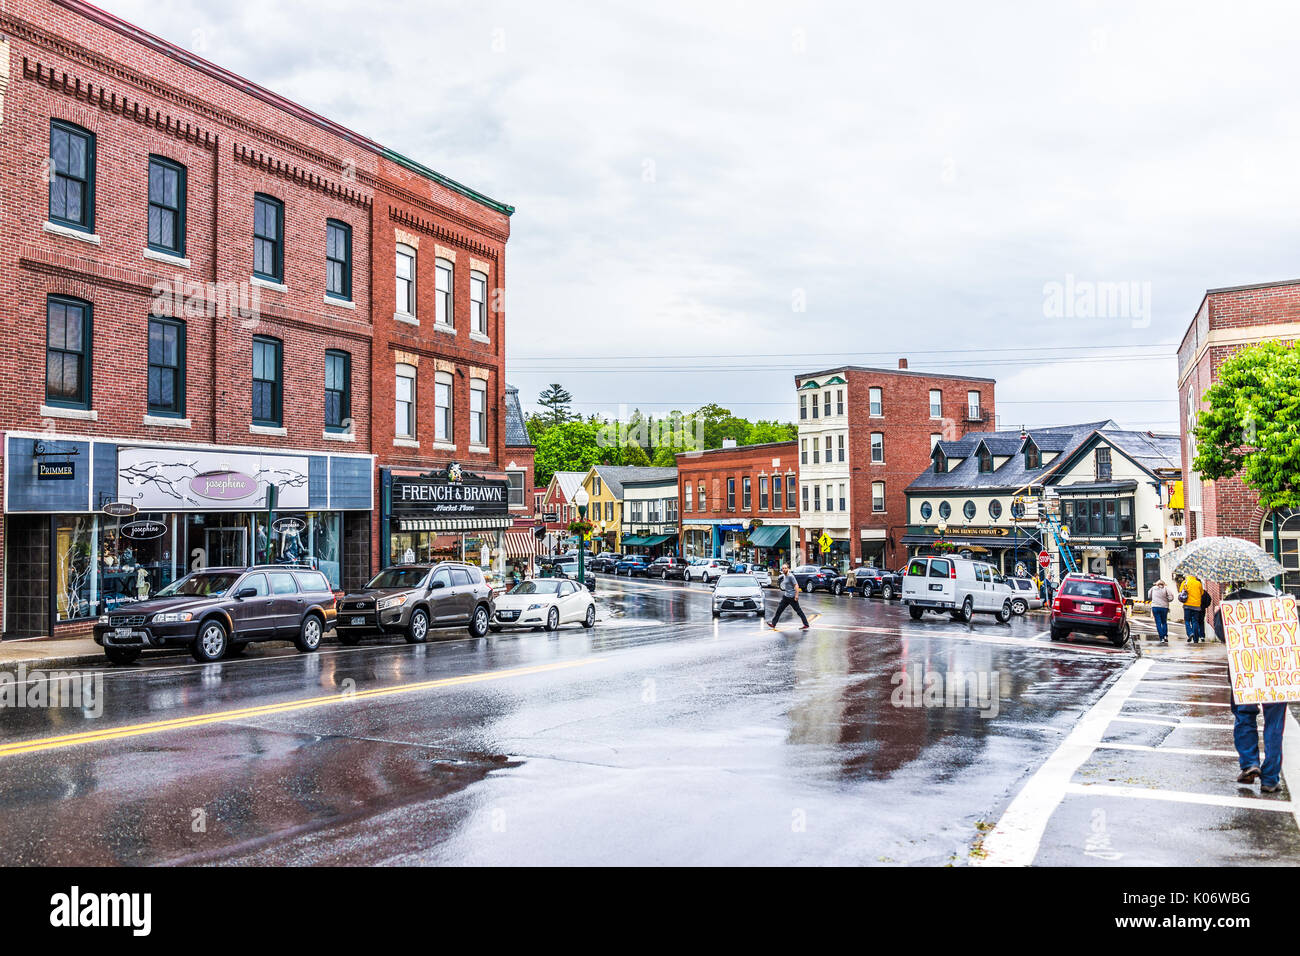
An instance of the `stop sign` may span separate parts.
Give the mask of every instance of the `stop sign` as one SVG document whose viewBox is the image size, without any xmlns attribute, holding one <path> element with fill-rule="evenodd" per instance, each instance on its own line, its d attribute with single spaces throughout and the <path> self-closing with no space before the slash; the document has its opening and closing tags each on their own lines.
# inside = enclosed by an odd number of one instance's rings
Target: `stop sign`
<svg viewBox="0 0 1300 956">
<path fill-rule="evenodd" d="M 1043 551 L 1038 555 L 1038 561 L 1041 567 L 1046 568 L 1050 565 L 1051 561 L 1050 553 Z"/>
</svg>

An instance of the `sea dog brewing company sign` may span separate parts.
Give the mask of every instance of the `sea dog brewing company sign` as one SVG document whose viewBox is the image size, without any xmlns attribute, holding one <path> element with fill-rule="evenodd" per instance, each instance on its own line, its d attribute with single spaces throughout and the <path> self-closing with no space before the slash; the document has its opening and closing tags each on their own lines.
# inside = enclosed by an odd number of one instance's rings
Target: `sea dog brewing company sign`
<svg viewBox="0 0 1300 956">
<path fill-rule="evenodd" d="M 509 515 L 509 482 L 505 479 L 493 479 L 463 471 L 454 464 L 445 471 L 436 471 L 416 476 L 396 475 L 392 477 L 391 493 L 392 511 L 398 515 L 455 518 L 497 517 Z"/>
<path fill-rule="evenodd" d="M 1252 704 L 1300 701 L 1300 619 L 1297 615 L 1297 599 L 1291 595 L 1221 602 L 1220 606 L 1224 628 L 1233 697 L 1238 704 Z"/>
</svg>

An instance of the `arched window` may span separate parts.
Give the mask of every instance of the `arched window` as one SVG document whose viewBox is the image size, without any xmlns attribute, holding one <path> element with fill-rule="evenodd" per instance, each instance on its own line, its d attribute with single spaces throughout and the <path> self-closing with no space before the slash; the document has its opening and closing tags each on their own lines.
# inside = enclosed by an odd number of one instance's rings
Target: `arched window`
<svg viewBox="0 0 1300 956">
<path fill-rule="evenodd" d="M 1280 560 L 1284 567 L 1283 586 L 1287 592 L 1300 596 L 1300 509 L 1283 509 L 1276 513 L 1280 551 Z M 1270 514 L 1263 519 L 1261 531 L 1261 545 L 1266 552 L 1273 555 L 1274 515 Z"/>
</svg>

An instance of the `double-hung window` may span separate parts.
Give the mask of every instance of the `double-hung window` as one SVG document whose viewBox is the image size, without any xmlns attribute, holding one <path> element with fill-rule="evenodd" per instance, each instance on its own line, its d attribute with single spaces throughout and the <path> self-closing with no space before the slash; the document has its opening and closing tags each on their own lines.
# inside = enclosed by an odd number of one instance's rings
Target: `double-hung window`
<svg viewBox="0 0 1300 956">
<path fill-rule="evenodd" d="M 846 461 L 845 435 L 838 435 L 837 444 L 837 458 L 838 462 L 842 463 Z"/>
<path fill-rule="evenodd" d="M 759 476 L 759 506 L 760 510 L 769 510 L 769 489 L 768 478 L 765 476 Z"/>
<path fill-rule="evenodd" d="M 89 233 L 94 232 L 95 152 L 95 136 L 83 128 L 57 120 L 52 120 L 50 138 L 49 200 L 48 215 L 51 222 Z"/>
<path fill-rule="evenodd" d="M 284 209 L 283 203 L 273 197 L 257 194 L 254 198 L 254 257 L 253 272 L 256 277 L 279 283 L 283 281 L 283 231 Z"/>
<path fill-rule="evenodd" d="M 325 354 L 325 427 L 328 432 L 344 432 L 350 430 L 350 354 L 336 350 L 327 350 Z"/>
<path fill-rule="evenodd" d="M 437 372 L 435 378 L 435 441 L 449 443 L 453 441 L 453 413 L 452 394 L 453 380 L 450 373 L 442 372 Z"/>
<path fill-rule="evenodd" d="M 735 511 L 736 503 L 736 491 L 734 478 L 727 478 L 727 511 Z"/>
<path fill-rule="evenodd" d="M 883 417 L 883 406 L 882 389 L 878 387 L 873 387 L 869 389 L 869 414 L 873 417 Z"/>
<path fill-rule="evenodd" d="M 882 463 L 885 461 L 884 452 L 884 438 L 883 433 L 871 433 L 870 441 L 871 455 L 871 461 L 874 463 Z"/>
<path fill-rule="evenodd" d="M 472 445 L 484 446 L 487 442 L 486 417 L 486 381 L 481 379 L 472 379 L 470 386 L 470 441 Z"/>
<path fill-rule="evenodd" d="M 435 320 L 437 324 L 454 327 L 453 288 L 453 265 L 450 261 L 439 258 L 435 260 Z"/>
<path fill-rule="evenodd" d="M 168 318 L 150 317 L 148 321 L 148 366 L 147 397 L 149 414 L 170 417 L 185 417 L 185 322 Z"/>
<path fill-rule="evenodd" d="M 407 364 L 397 364 L 396 369 L 395 396 L 396 400 L 395 436 L 399 438 L 414 439 L 416 432 L 416 381 L 417 371 L 415 367 Z"/>
<path fill-rule="evenodd" d="M 413 318 L 416 314 L 416 252 L 413 248 L 398 244 L 396 248 L 395 286 L 395 307 L 397 314 Z"/>
<path fill-rule="evenodd" d="M 326 294 L 334 298 L 350 301 L 352 297 L 352 253 L 351 228 L 347 224 L 334 220 L 327 220 L 326 265 L 327 273 Z"/>
<path fill-rule="evenodd" d="M 487 277 L 483 272 L 471 271 L 470 279 L 471 331 L 484 336 L 488 336 L 487 285 Z"/>
<path fill-rule="evenodd" d="M 155 251 L 181 257 L 185 256 L 186 169 L 183 165 L 159 156 L 150 156 L 148 170 L 148 247 Z"/>
<path fill-rule="evenodd" d="M 62 296 L 48 296 L 47 301 L 46 397 L 47 404 L 67 407 L 90 408 L 90 369 L 92 306 L 88 301 Z"/>
<path fill-rule="evenodd" d="M 742 508 L 746 511 L 750 510 L 752 506 L 752 480 L 749 476 L 745 476 L 742 480 Z"/>
<path fill-rule="evenodd" d="M 275 427 L 282 426 L 282 343 L 277 339 L 259 336 L 253 339 L 253 367 L 252 416 L 254 424 Z"/>
<path fill-rule="evenodd" d="M 796 488 L 795 477 L 793 473 L 786 474 L 786 510 L 790 511 L 794 511 L 796 507 Z"/>
</svg>

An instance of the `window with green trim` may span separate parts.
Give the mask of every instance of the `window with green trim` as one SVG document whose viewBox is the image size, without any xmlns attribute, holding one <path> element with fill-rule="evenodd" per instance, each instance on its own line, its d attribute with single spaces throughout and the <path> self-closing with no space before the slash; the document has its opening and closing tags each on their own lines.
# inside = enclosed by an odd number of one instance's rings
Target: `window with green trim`
<svg viewBox="0 0 1300 956">
<path fill-rule="evenodd" d="M 185 255 L 186 170 L 183 165 L 159 156 L 151 156 L 149 160 L 148 205 L 148 247 L 156 251 L 181 256 Z"/>
<path fill-rule="evenodd" d="M 173 417 L 185 417 L 185 351 L 186 327 L 182 321 L 151 316 L 148 321 L 148 409 L 150 414 Z"/>
<path fill-rule="evenodd" d="M 350 430 L 350 355 L 344 351 L 328 350 L 325 354 L 325 429 L 334 432 L 344 432 Z"/>
<path fill-rule="evenodd" d="M 258 194 L 254 197 L 254 259 L 253 272 L 255 276 L 277 282 L 283 282 L 283 226 L 284 210 L 283 203 L 269 196 Z"/>
<path fill-rule="evenodd" d="M 262 337 L 254 337 L 253 344 L 252 418 L 254 424 L 279 428 L 282 424 L 282 343 L 277 339 Z"/>
<path fill-rule="evenodd" d="M 50 405 L 79 408 L 90 408 L 90 369 L 92 306 L 88 301 L 62 296 L 48 296 L 47 301 L 47 353 L 46 402 Z"/>
<path fill-rule="evenodd" d="M 58 120 L 52 120 L 50 137 L 49 202 L 48 215 L 51 222 L 89 233 L 94 231 L 95 151 L 95 135 L 81 127 Z"/>
<path fill-rule="evenodd" d="M 334 220 L 327 220 L 327 241 L 326 245 L 327 273 L 326 294 L 336 298 L 350 301 L 352 297 L 352 267 L 351 228 L 344 223 Z"/>
</svg>

